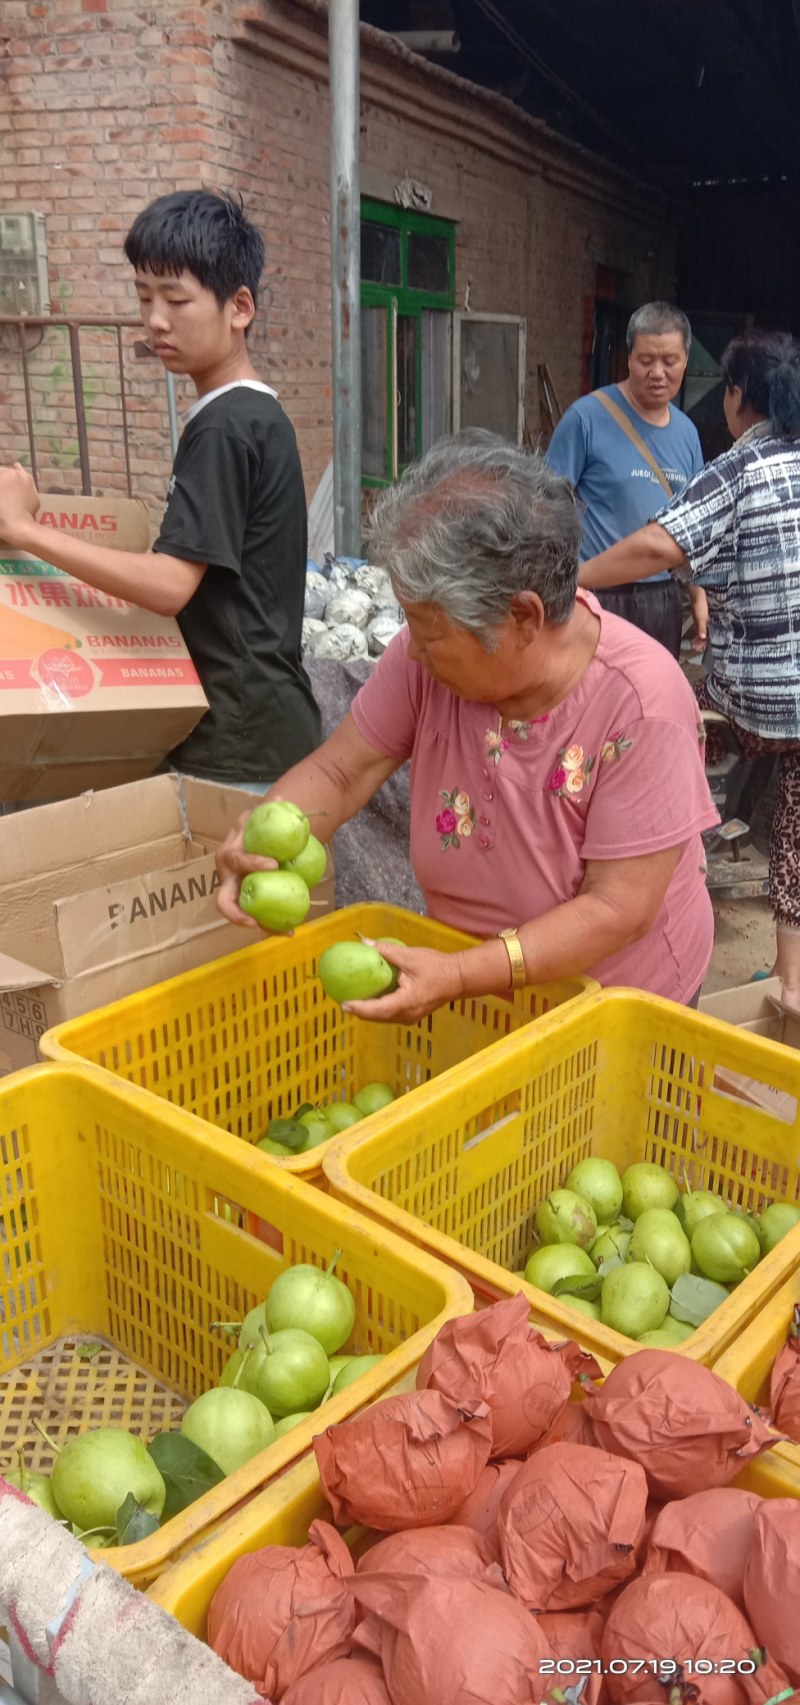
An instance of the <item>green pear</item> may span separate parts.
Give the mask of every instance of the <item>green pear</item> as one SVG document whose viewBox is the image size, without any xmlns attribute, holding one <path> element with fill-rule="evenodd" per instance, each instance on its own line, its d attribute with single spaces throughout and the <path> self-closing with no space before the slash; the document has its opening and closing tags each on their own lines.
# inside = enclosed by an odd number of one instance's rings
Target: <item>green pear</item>
<svg viewBox="0 0 800 1705">
<path fill-rule="evenodd" d="M 286 861 L 285 868 L 295 872 L 301 876 L 311 891 L 324 878 L 327 867 L 327 849 L 313 834 L 309 834 L 307 844 L 296 857 Z"/>
<path fill-rule="evenodd" d="M 39 1472 L 21 1468 L 14 1470 L 0 1469 L 0 1477 L 4 1478 L 10 1485 L 18 1489 L 54 1519 L 63 1520 L 62 1513 L 56 1502 L 50 1477 Z"/>
<path fill-rule="evenodd" d="M 283 864 L 299 855 L 308 843 L 310 831 L 308 819 L 298 806 L 288 801 L 271 801 L 267 799 L 252 812 L 243 830 L 243 849 L 247 854 L 275 859 L 278 863 Z"/>
<path fill-rule="evenodd" d="M 677 1201 L 674 1211 L 690 1243 L 697 1227 L 703 1218 L 710 1217 L 725 1210 L 726 1204 L 720 1197 L 711 1192 L 702 1190 L 692 1191 L 687 1190 Z"/>
<path fill-rule="evenodd" d="M 600 1303 L 569 1294 L 560 1296 L 558 1300 L 570 1308 L 591 1318 L 598 1320 L 602 1319 Z"/>
<path fill-rule="evenodd" d="M 338 1375 L 343 1368 L 348 1365 L 353 1358 L 351 1354 L 337 1355 L 329 1356 L 329 1368 L 330 1376 L 329 1385 L 326 1397 L 323 1401 L 327 1401 L 331 1394 L 333 1386 Z"/>
<path fill-rule="evenodd" d="M 308 887 L 300 876 L 289 870 L 251 872 L 245 877 L 240 887 L 239 902 L 241 910 L 253 917 L 262 928 L 281 933 L 291 931 L 304 922 L 311 905 Z"/>
<path fill-rule="evenodd" d="M 276 1440 L 311 1416 L 312 1411 L 301 1411 L 285 1417 L 275 1423 L 274 1434 L 274 1439 Z"/>
<path fill-rule="evenodd" d="M 288 1159 L 290 1153 L 297 1151 L 290 1151 L 286 1145 L 268 1137 L 259 1140 L 255 1147 L 263 1152 L 278 1155 Z"/>
<path fill-rule="evenodd" d="M 339 1371 L 333 1381 L 331 1389 L 331 1395 L 336 1396 L 364 1374 L 370 1371 L 384 1359 L 382 1355 L 373 1355 L 355 1356 L 349 1359 Z"/>
<path fill-rule="evenodd" d="M 242 1321 L 238 1341 L 238 1348 L 243 1350 L 260 1341 L 262 1330 L 266 1328 L 267 1301 L 266 1299 L 249 1310 Z"/>
<path fill-rule="evenodd" d="M 115 1526 L 117 1512 L 129 1493 L 151 1514 L 161 1517 L 167 1493 L 164 1480 L 142 1441 L 122 1429 L 102 1428 L 86 1432 L 67 1441 L 57 1458 L 52 1476 L 52 1490 L 57 1505 L 65 1518 L 83 1531 Z"/>
<path fill-rule="evenodd" d="M 321 1403 L 330 1383 L 328 1358 L 318 1339 L 302 1329 L 280 1329 L 263 1337 L 250 1353 L 239 1376 L 239 1389 L 243 1394 L 250 1393 L 264 1404 L 275 1421 L 290 1414 L 314 1409 Z"/>
<path fill-rule="evenodd" d="M 307 1127 L 309 1134 L 303 1150 L 300 1152 L 307 1152 L 325 1142 L 333 1135 L 333 1128 L 329 1122 L 326 1111 L 320 1108 L 314 1108 L 301 1116 L 299 1122 Z"/>
<path fill-rule="evenodd" d="M 273 1442 L 274 1428 L 271 1414 L 258 1397 L 235 1386 L 217 1387 L 202 1394 L 186 1411 L 181 1422 L 180 1432 L 208 1454 L 225 1475 L 231 1474 Z"/>
<path fill-rule="evenodd" d="M 363 1115 L 355 1105 L 347 1102 L 339 1102 L 331 1104 L 325 1108 L 325 1113 L 331 1132 L 337 1134 L 349 1128 L 362 1119 Z"/>
<path fill-rule="evenodd" d="M 800 1210 L 793 1204 L 783 1201 L 778 1201 L 770 1204 L 763 1212 L 758 1223 L 757 1232 L 762 1254 L 770 1253 L 781 1239 L 800 1222 Z"/>
<path fill-rule="evenodd" d="M 389 1085 L 383 1082 L 373 1082 L 364 1086 L 354 1095 L 352 1104 L 366 1117 L 378 1111 L 395 1100 L 395 1096 Z"/>
<path fill-rule="evenodd" d="M 226 1364 L 220 1377 L 219 1388 L 229 1388 L 237 1385 L 241 1370 L 245 1362 L 245 1352 L 241 1347 L 234 1351 Z"/>
<path fill-rule="evenodd" d="M 344 941 L 333 944 L 321 954 L 318 964 L 318 974 L 326 995 L 337 1002 L 368 1000 L 389 992 L 397 983 L 394 969 L 375 948 L 359 941 Z"/>
</svg>

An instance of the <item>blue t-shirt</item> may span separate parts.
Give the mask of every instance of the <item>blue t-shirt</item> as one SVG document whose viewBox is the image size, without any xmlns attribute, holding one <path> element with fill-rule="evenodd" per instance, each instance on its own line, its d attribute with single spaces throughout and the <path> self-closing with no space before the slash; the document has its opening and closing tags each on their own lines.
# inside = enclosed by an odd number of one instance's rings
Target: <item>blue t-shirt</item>
<svg viewBox="0 0 800 1705">
<path fill-rule="evenodd" d="M 664 506 L 666 496 L 663 486 L 619 426 L 594 395 L 583 396 L 570 406 L 556 427 L 545 456 L 551 468 L 572 483 L 584 509 L 581 561 L 586 561 L 648 523 Z M 647 422 L 632 408 L 616 384 L 603 389 L 626 414 L 676 493 L 681 492 L 691 477 L 703 467 L 703 457 L 696 427 L 683 412 L 669 404 L 670 423 L 660 428 Z M 668 581 L 668 573 L 649 578 Z"/>
</svg>

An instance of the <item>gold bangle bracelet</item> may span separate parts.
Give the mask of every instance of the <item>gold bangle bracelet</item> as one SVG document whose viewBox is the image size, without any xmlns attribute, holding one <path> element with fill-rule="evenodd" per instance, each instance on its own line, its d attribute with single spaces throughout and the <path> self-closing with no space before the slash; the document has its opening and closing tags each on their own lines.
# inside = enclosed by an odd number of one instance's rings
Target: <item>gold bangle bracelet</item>
<svg viewBox="0 0 800 1705">
<path fill-rule="evenodd" d="M 526 970 L 523 949 L 516 929 L 510 928 L 499 932 L 499 937 L 504 943 L 507 951 L 511 969 L 512 989 L 516 990 L 522 988 L 526 985 Z"/>
</svg>

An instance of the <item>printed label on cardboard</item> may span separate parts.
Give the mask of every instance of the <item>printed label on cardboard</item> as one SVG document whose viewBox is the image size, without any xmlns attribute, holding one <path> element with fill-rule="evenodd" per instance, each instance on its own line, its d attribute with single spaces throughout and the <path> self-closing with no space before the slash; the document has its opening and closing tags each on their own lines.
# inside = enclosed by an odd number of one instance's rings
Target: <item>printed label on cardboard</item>
<svg viewBox="0 0 800 1705">
<path fill-rule="evenodd" d="M 19 559 L 0 559 L 0 690 L 40 689 L 46 708 L 61 709 L 99 690 L 144 687 L 189 688 L 200 685 L 177 625 L 113 596 L 99 591 L 58 571 L 49 564 Z"/>
<path fill-rule="evenodd" d="M 71 532 L 116 534 L 118 530 L 118 517 L 114 514 L 98 514 L 82 509 L 60 507 L 56 509 L 50 508 L 40 510 L 37 516 L 37 524 Z"/>
</svg>

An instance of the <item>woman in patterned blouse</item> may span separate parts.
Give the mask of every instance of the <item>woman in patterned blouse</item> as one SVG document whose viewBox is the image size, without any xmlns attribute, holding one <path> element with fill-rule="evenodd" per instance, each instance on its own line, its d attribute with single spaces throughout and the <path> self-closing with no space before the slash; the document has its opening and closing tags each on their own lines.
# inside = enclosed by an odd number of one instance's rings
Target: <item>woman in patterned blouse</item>
<svg viewBox="0 0 800 1705">
<path fill-rule="evenodd" d="M 342 722 L 318 752 L 280 778 L 274 792 L 321 816 L 328 835 L 354 815 L 393 772 L 410 759 L 411 858 L 430 915 L 483 940 L 465 951 L 447 953 L 385 945 L 385 956 L 399 968 L 399 988 L 376 1001 L 356 1002 L 350 1009 L 366 1019 L 413 1021 L 443 1003 L 588 971 L 603 983 L 629 985 L 691 1003 L 704 979 L 713 940 L 713 918 L 703 874 L 702 831 L 718 821 L 704 775 L 697 706 L 680 668 L 661 644 L 601 607 L 590 593 L 576 593 L 580 523 L 572 488 L 542 462 L 489 432 L 472 431 L 442 440 L 378 501 L 373 523 L 373 559 L 386 565 L 409 622 L 381 658 Z M 242 874 L 254 866 L 235 833 L 218 854 L 220 910 L 235 922 L 246 922 L 236 903 Z"/>
<path fill-rule="evenodd" d="M 746 756 L 780 754 L 779 792 L 772 833 L 769 889 L 778 934 L 775 973 L 782 978 L 784 1008 L 800 1012 L 800 347 L 788 334 L 754 332 L 733 341 L 723 355 L 724 409 L 734 446 L 701 471 L 654 521 L 584 566 L 580 583 L 593 587 L 627 582 L 667 567 L 706 592 L 711 661 L 709 674 L 696 690 L 700 705 L 726 714 Z"/>
</svg>

